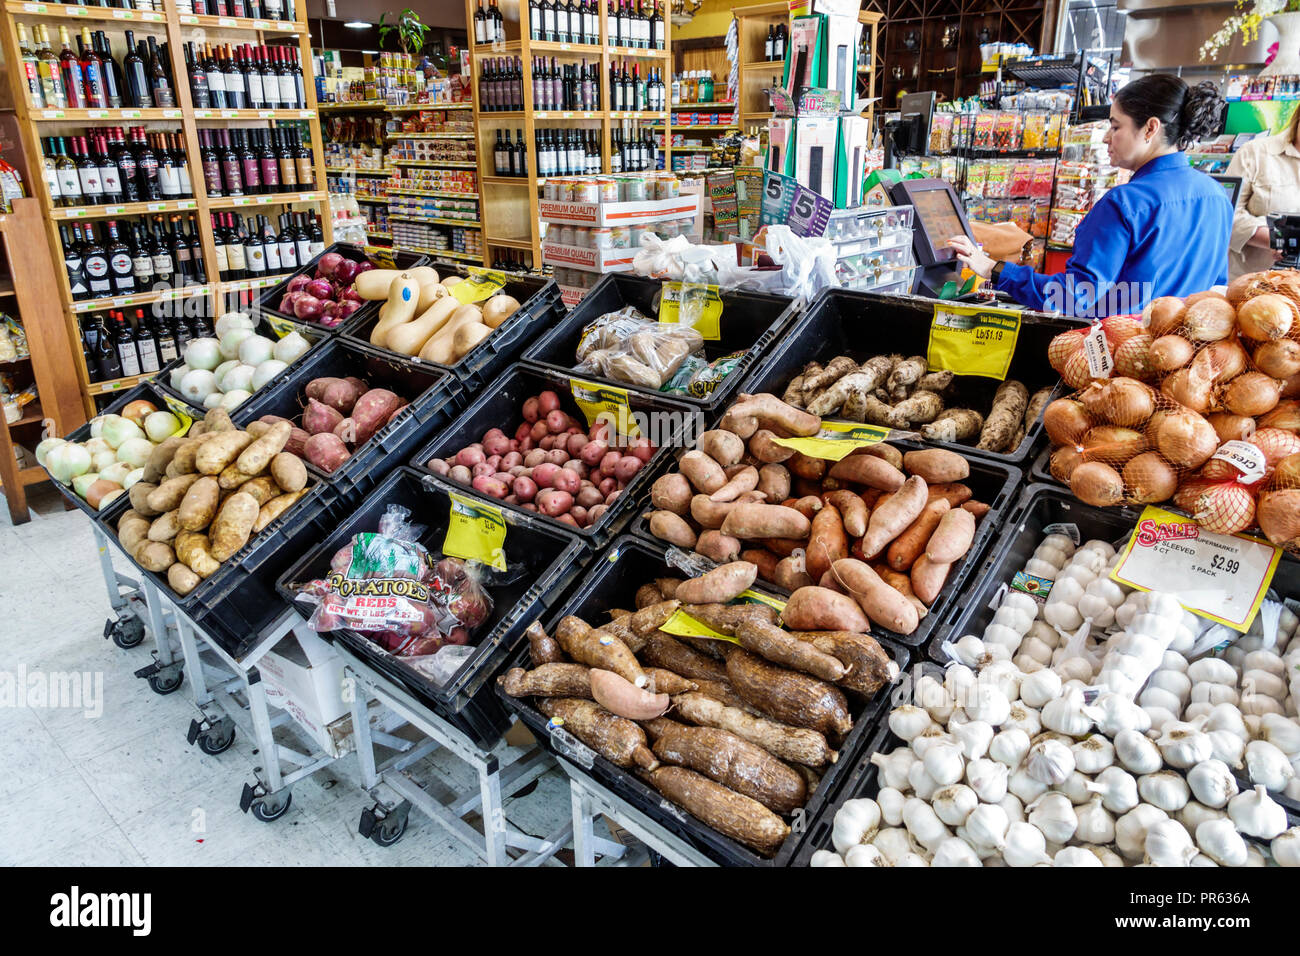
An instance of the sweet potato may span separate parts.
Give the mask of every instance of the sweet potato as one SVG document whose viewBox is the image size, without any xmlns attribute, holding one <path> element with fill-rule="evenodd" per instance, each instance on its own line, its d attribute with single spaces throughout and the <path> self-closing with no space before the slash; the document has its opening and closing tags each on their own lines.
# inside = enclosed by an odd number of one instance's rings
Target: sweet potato
<svg viewBox="0 0 1300 956">
<path fill-rule="evenodd" d="M 157 514 L 161 514 L 179 507 L 182 500 L 189 489 L 201 476 L 196 473 L 190 473 L 165 480 L 147 496 L 147 506 Z M 213 484 L 217 483 L 214 477 Z"/>
<path fill-rule="evenodd" d="M 705 530 L 719 530 L 730 511 L 742 504 L 761 502 L 761 495 L 756 491 L 741 496 L 737 501 L 720 503 L 711 501 L 708 495 L 698 494 L 691 497 L 689 510 L 691 519 Z"/>
<path fill-rule="evenodd" d="M 697 448 L 724 468 L 739 463 L 745 453 L 745 443 L 733 433 L 718 428 L 701 433 L 697 442 Z"/>
<path fill-rule="evenodd" d="M 916 519 L 925 507 L 927 499 L 927 486 L 924 480 L 918 476 L 909 476 L 900 489 L 886 501 L 877 504 L 870 515 L 867 533 L 863 540 L 861 550 L 865 557 L 873 558 Z"/>
<path fill-rule="evenodd" d="M 837 658 L 824 653 L 807 643 L 800 641 L 779 627 L 762 622 L 749 621 L 737 626 L 735 635 L 743 648 L 770 661 L 811 675 L 820 679 L 833 682 L 842 679 L 847 672 L 845 667 Z"/>
<path fill-rule="evenodd" d="M 796 454 L 795 450 L 777 444 L 776 440 L 779 436 L 767 429 L 760 429 L 748 440 L 748 449 L 751 455 L 760 462 L 769 463 L 779 463 L 787 461 Z"/>
<path fill-rule="evenodd" d="M 191 592 L 202 580 L 190 568 L 180 561 L 176 561 L 167 568 L 167 581 L 172 590 L 183 596 Z"/>
<path fill-rule="evenodd" d="M 871 565 L 884 582 L 904 596 L 916 609 L 918 617 L 918 622 L 925 619 L 929 612 L 928 606 L 917 597 L 912 589 L 909 575 L 894 570 L 881 561 Z"/>
<path fill-rule="evenodd" d="M 179 522 L 179 511 L 175 508 L 154 519 L 146 535 L 149 541 L 160 542 L 169 542 L 173 540 L 178 532 L 182 529 Z"/>
<path fill-rule="evenodd" d="M 791 596 L 782 614 L 782 619 L 786 626 L 793 630 L 845 630 L 863 632 L 870 630 L 870 621 L 854 599 L 838 592 L 818 586 L 798 588 Z"/>
<path fill-rule="evenodd" d="M 327 474 L 331 474 L 352 456 L 342 440 L 335 435 L 328 433 L 314 434 L 307 442 L 304 451 L 307 461 L 319 468 Z"/>
<path fill-rule="evenodd" d="M 790 828 L 781 818 L 757 801 L 738 793 L 702 775 L 681 767 L 663 767 L 643 775 L 664 797 L 681 806 L 713 829 L 752 848 L 765 856 L 773 856 L 789 835 Z"/>
<path fill-rule="evenodd" d="M 305 487 L 307 482 L 307 471 L 301 459 L 290 453 L 282 451 L 274 455 L 270 463 L 270 472 L 277 486 L 286 492 L 295 492 Z"/>
<path fill-rule="evenodd" d="M 304 458 L 306 444 L 312 435 L 301 427 L 294 426 L 291 430 L 290 438 L 285 446 L 284 451 L 295 455 L 300 458 Z"/>
<path fill-rule="evenodd" d="M 572 698 L 542 698 L 537 701 L 537 708 L 550 717 L 603 757 L 619 766 L 628 768 L 634 765 L 650 770 L 658 766 L 658 761 L 646 745 L 645 732 L 632 721 L 616 716 L 592 701 Z"/>
<path fill-rule="evenodd" d="M 926 544 L 944 516 L 951 508 L 947 499 L 940 497 L 929 502 L 922 510 L 921 514 L 896 538 L 890 543 L 886 556 L 887 564 L 896 571 L 905 572 L 909 570 L 914 562 L 925 550 Z"/>
<path fill-rule="evenodd" d="M 865 562 L 850 558 L 834 562 L 833 571 L 847 591 L 871 620 L 880 625 L 901 634 L 910 634 L 918 627 L 919 620 L 916 610 L 904 596 L 884 582 L 876 572 Z M 830 630 L 866 631 L 868 628 L 820 628 Z M 814 630 L 819 628 L 798 628 L 802 630 Z"/>
<path fill-rule="evenodd" d="M 782 722 L 815 730 L 827 735 L 845 735 L 853 726 L 843 692 L 829 683 L 771 664 L 744 650 L 737 650 L 728 655 L 726 667 L 729 682 L 741 696 Z"/>
<path fill-rule="evenodd" d="M 697 683 L 673 672 L 662 668 L 646 667 L 645 671 L 650 680 L 646 690 L 652 693 L 673 695 L 695 691 L 699 687 Z"/>
<path fill-rule="evenodd" d="M 309 398 L 307 406 L 302 417 L 302 428 L 311 435 L 333 433 L 335 428 L 343 421 L 345 416 L 336 409 L 321 402 L 314 398 Z"/>
<path fill-rule="evenodd" d="M 738 539 L 723 534 L 717 530 L 709 529 L 700 534 L 694 545 L 695 551 L 714 561 L 721 563 L 733 562 L 740 559 L 740 543 Z"/>
<path fill-rule="evenodd" d="M 767 393 L 751 395 L 742 393 L 736 402 L 723 415 L 719 428 L 732 432 L 743 439 L 750 439 L 760 427 L 780 433 L 804 437 L 816 435 L 822 426 L 820 418 L 786 404 L 774 395 Z"/>
<path fill-rule="evenodd" d="M 818 767 L 837 761 L 838 754 L 828 746 L 825 736 L 819 732 L 799 727 L 794 727 L 753 715 L 738 707 L 729 706 L 703 693 L 695 692 L 674 697 L 673 702 L 679 715 L 697 725 L 715 727 L 726 730 L 761 747 L 779 759 L 814 767 Z"/>
<path fill-rule="evenodd" d="M 757 622 L 775 624 L 779 617 L 778 611 L 770 605 L 758 603 L 731 604 L 681 604 L 682 611 L 719 633 L 734 637 L 736 627 L 745 622 Z"/>
<path fill-rule="evenodd" d="M 503 692 L 513 697 L 534 696 L 592 699 L 589 670 L 585 665 L 553 662 L 536 665 L 532 671 L 517 667 L 508 670 L 499 679 Z"/>
<path fill-rule="evenodd" d="M 687 580 L 678 587 L 675 598 L 685 604 L 727 603 L 753 584 L 757 575 L 757 567 L 747 562 L 737 561 L 713 569 L 698 577 Z"/>
<path fill-rule="evenodd" d="M 673 600 L 677 587 L 683 582 L 682 578 L 669 577 L 667 578 L 656 578 L 653 582 L 654 586 L 659 590 L 663 600 Z"/>
<path fill-rule="evenodd" d="M 789 471 L 781 464 L 765 464 L 759 471 L 759 478 L 757 490 L 765 496 L 765 500 L 769 503 L 776 503 L 784 500 L 789 497 L 791 485 L 791 477 Z"/>
<path fill-rule="evenodd" d="M 792 592 L 800 588 L 813 584 L 813 580 L 808 572 L 805 553 L 797 549 L 794 553 L 781 559 L 777 564 L 771 582 L 784 589 Z"/>
<path fill-rule="evenodd" d="M 839 511 L 834 505 L 827 504 L 813 519 L 811 533 L 806 552 L 806 562 L 809 575 L 816 581 L 829 569 L 835 560 L 848 557 L 849 543 Z"/>
<path fill-rule="evenodd" d="M 591 668 L 589 673 L 591 697 L 613 714 L 633 720 L 645 720 L 658 717 L 665 713 L 670 705 L 669 696 L 665 693 L 655 693 L 636 686 L 616 673 L 598 668 Z"/>
<path fill-rule="evenodd" d="M 963 508 L 951 509 L 943 515 L 937 527 L 926 545 L 925 553 L 930 562 L 937 564 L 951 564 L 964 556 L 971 547 L 976 527 L 975 516 Z"/>
<path fill-rule="evenodd" d="M 566 616 L 559 623 L 556 629 L 555 637 L 561 648 L 574 660 L 620 674 L 638 687 L 644 687 L 648 680 L 630 649 L 617 638 L 606 633 L 598 634 L 583 621 L 575 616 Z"/>
<path fill-rule="evenodd" d="M 844 489 L 828 492 L 824 495 L 825 502 L 835 508 L 839 513 L 845 535 L 855 538 L 862 537 L 866 531 L 869 511 L 863 498 L 851 490 Z M 816 529 L 814 523 L 814 535 Z"/>
<path fill-rule="evenodd" d="M 663 596 L 655 584 L 650 584 L 642 585 L 636 592 L 634 600 L 635 606 L 639 610 L 659 602 L 663 600 Z"/>
<path fill-rule="evenodd" d="M 209 529 L 209 536 L 212 543 L 211 552 L 215 560 L 224 561 L 236 553 L 247 543 L 259 514 L 259 508 L 255 499 L 246 493 L 236 491 L 223 503 Z"/>
<path fill-rule="evenodd" d="M 977 520 L 985 516 L 989 511 L 991 507 L 987 503 L 972 500 L 961 503 L 961 508 L 971 513 Z"/>
<path fill-rule="evenodd" d="M 656 633 L 648 636 L 642 655 L 648 664 L 666 669 L 693 680 L 705 680 L 726 681 L 726 669 L 715 660 L 698 652 L 667 634 Z"/>
<path fill-rule="evenodd" d="M 259 533 L 306 493 L 306 488 L 298 491 L 282 494 L 274 497 L 260 505 L 258 514 L 252 529 L 253 533 Z"/>
<path fill-rule="evenodd" d="M 820 482 L 827 475 L 827 462 L 823 459 L 804 455 L 796 452 L 785 464 L 790 473 L 798 478 L 813 482 Z"/>
<path fill-rule="evenodd" d="M 530 658 L 535 667 L 551 663 L 563 662 L 564 656 L 557 642 L 547 634 L 539 621 L 534 621 L 526 630 L 525 634 L 529 642 Z"/>
<path fill-rule="evenodd" d="M 282 451 L 291 434 L 292 425 L 286 421 L 271 426 L 263 436 L 255 440 L 240 453 L 235 463 L 240 472 L 252 476 L 260 475 L 269 467 L 273 457 Z"/>
<path fill-rule="evenodd" d="M 771 538 L 805 538 L 811 533 L 811 525 L 808 519 L 794 509 L 778 505 L 743 503 L 731 509 L 724 519 L 721 527 L 722 533 L 744 540 L 751 540 Z"/>
<path fill-rule="evenodd" d="M 792 508 L 801 514 L 811 522 L 815 515 L 825 506 L 820 496 L 814 494 L 810 494 L 796 499 L 792 499 L 782 502 L 783 506 Z"/>
<path fill-rule="evenodd" d="M 655 537 L 681 548 L 690 549 L 695 547 L 697 536 L 686 520 L 670 511 L 655 511 L 649 518 L 649 529 Z"/>
<path fill-rule="evenodd" d="M 679 470 L 697 491 L 709 495 L 726 485 L 726 477 L 721 465 L 702 451 L 693 450 L 686 453 L 679 463 Z"/>
<path fill-rule="evenodd" d="M 745 549 L 739 553 L 740 559 L 751 562 L 759 567 L 759 579 L 773 581 L 777 565 L 781 559 L 775 554 L 763 548 Z"/>
<path fill-rule="evenodd" d="M 651 488 L 651 501 L 655 508 L 682 516 L 689 513 L 693 493 L 690 483 L 684 475 L 677 473 L 663 475 L 654 482 Z"/>
<path fill-rule="evenodd" d="M 802 539 L 768 538 L 759 542 L 764 547 L 780 558 L 788 557 L 803 549 L 806 542 Z"/>
<path fill-rule="evenodd" d="M 913 590 L 917 597 L 928 605 L 934 602 L 941 590 L 951 569 L 951 563 L 938 563 L 931 561 L 927 555 L 922 555 L 913 565 L 910 574 L 910 578 Z"/>
<path fill-rule="evenodd" d="M 894 682 L 899 677 L 899 667 L 870 635 L 839 631 L 825 632 L 800 632 L 793 635 L 797 640 L 811 642 L 814 648 L 839 660 L 847 670 L 845 676 L 837 681 L 838 685 L 867 697 L 872 697 L 883 687 Z"/>
<path fill-rule="evenodd" d="M 403 399 L 391 391 L 379 387 L 367 391 L 357 399 L 350 415 L 356 426 L 356 444 L 360 445 L 367 441 L 385 425 L 394 411 L 404 404 Z"/>
<path fill-rule="evenodd" d="M 755 490 L 758 484 L 759 476 L 758 470 L 752 466 L 743 466 L 733 475 L 728 476 L 727 483 L 710 495 L 710 499 L 715 502 L 729 502 L 738 499 L 742 494 Z"/>
<path fill-rule="evenodd" d="M 655 739 L 652 749 L 663 763 L 684 766 L 706 776 L 733 791 L 757 801 L 777 813 L 790 813 L 806 801 L 807 793 L 801 776 L 760 747 L 728 731 L 710 727 L 687 726 L 663 717 L 649 722 L 648 730 Z"/>
<path fill-rule="evenodd" d="M 856 484 L 861 484 L 892 492 L 902 487 L 906 476 L 897 468 L 882 458 L 865 455 L 851 455 L 832 465 L 828 476 L 836 479 Z"/>
<path fill-rule="evenodd" d="M 306 390 L 308 396 L 336 410 L 344 417 L 351 414 L 359 398 L 363 397 L 354 380 L 339 378 L 320 378 L 309 383 Z"/>
<path fill-rule="evenodd" d="M 946 450 L 933 448 L 906 452 L 903 457 L 903 466 L 908 474 L 920 475 L 930 485 L 961 481 L 969 476 L 970 468 L 968 460 L 960 454 Z"/>
</svg>

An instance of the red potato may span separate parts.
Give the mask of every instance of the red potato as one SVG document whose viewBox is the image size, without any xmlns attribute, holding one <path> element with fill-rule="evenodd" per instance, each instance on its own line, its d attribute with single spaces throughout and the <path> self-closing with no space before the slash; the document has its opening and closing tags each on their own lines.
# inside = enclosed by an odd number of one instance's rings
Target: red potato
<svg viewBox="0 0 1300 956">
<path fill-rule="evenodd" d="M 529 422 L 525 421 L 516 430 L 514 434 L 515 439 L 521 441 L 531 435 L 531 430 L 532 426 Z"/>
<path fill-rule="evenodd" d="M 528 502 L 532 501 L 538 491 L 538 485 L 529 477 L 520 476 L 515 478 L 512 487 L 513 492 L 521 501 Z"/>
<path fill-rule="evenodd" d="M 573 504 L 573 497 L 570 493 L 548 488 L 538 492 L 536 502 L 541 511 L 551 517 L 557 517 L 570 511 Z"/>
<path fill-rule="evenodd" d="M 606 497 L 618 489 L 617 481 L 613 476 L 608 476 L 601 479 L 596 486 L 600 491 Z"/>
<path fill-rule="evenodd" d="M 538 397 L 530 397 L 523 402 L 522 411 L 523 419 L 526 424 L 530 426 L 537 421 L 541 416 Z"/>
<path fill-rule="evenodd" d="M 547 462 L 561 466 L 565 465 L 570 459 L 568 452 L 552 443 L 552 447 L 547 453 Z"/>
<path fill-rule="evenodd" d="M 518 496 L 512 493 L 504 499 L 505 503 L 513 505 L 519 505 L 520 503 Z"/>
<path fill-rule="evenodd" d="M 473 476 L 469 467 L 459 464 L 452 467 L 449 472 L 448 477 L 457 482 L 468 485 L 472 481 Z"/>
<path fill-rule="evenodd" d="M 560 400 L 558 396 L 554 391 L 547 390 L 540 393 L 537 400 L 539 413 L 543 416 L 560 409 Z"/>
<path fill-rule="evenodd" d="M 570 435 L 566 441 L 565 447 L 569 454 L 575 457 L 579 456 L 582 450 L 590 441 L 585 434 L 578 433 Z"/>
<path fill-rule="evenodd" d="M 303 429 L 311 435 L 326 433 L 332 433 L 334 429 L 343 419 L 343 415 L 337 410 L 318 401 L 314 398 L 308 398 L 308 404 L 303 413 Z"/>
<path fill-rule="evenodd" d="M 498 471 L 493 474 L 493 477 L 502 482 L 508 486 L 512 485 L 514 477 L 508 472 Z"/>
<path fill-rule="evenodd" d="M 523 464 L 523 457 L 519 452 L 512 451 L 505 454 L 501 457 L 501 466 L 510 469 Z"/>
<path fill-rule="evenodd" d="M 520 505 L 521 509 L 532 512 L 538 512 L 539 509 L 537 508 L 536 504 L 530 501 L 531 502 L 526 502 Z"/>
<path fill-rule="evenodd" d="M 596 524 L 607 510 L 608 506 L 602 503 L 591 508 L 587 511 L 588 526 Z"/>
<path fill-rule="evenodd" d="M 598 505 L 603 503 L 604 497 L 596 487 L 589 485 L 581 487 L 576 496 L 576 504 L 586 509 L 591 509 Z"/>
<path fill-rule="evenodd" d="M 568 427 L 568 417 L 562 411 L 556 410 L 547 414 L 545 420 L 547 429 L 553 434 L 560 434 L 565 432 Z"/>
<path fill-rule="evenodd" d="M 573 516 L 580 526 L 585 526 L 587 523 L 587 510 L 585 507 L 575 504 L 568 513 Z"/>
<path fill-rule="evenodd" d="M 621 489 L 615 488 L 606 497 L 604 504 L 608 506 L 613 504 L 614 501 L 618 498 L 621 493 Z"/>
<path fill-rule="evenodd" d="M 542 449 L 533 449 L 526 453 L 523 458 L 523 463 L 526 467 L 533 468 L 539 466 L 547 461 L 547 452 Z"/>
<path fill-rule="evenodd" d="M 435 474 L 442 476 L 446 476 L 450 471 L 450 466 L 442 459 L 435 458 L 426 463 L 426 467 Z"/>
<path fill-rule="evenodd" d="M 609 433 L 608 422 L 600 420 L 589 427 L 587 434 L 590 440 L 595 441 L 609 441 Z"/>
<path fill-rule="evenodd" d="M 638 458 L 643 463 L 648 463 L 655 454 L 656 448 L 645 437 L 639 437 L 630 440 L 626 447 L 626 452 L 634 457 Z"/>
<path fill-rule="evenodd" d="M 457 451 L 456 458 L 456 464 L 471 468 L 485 462 L 486 459 L 481 449 L 471 446 Z"/>
<path fill-rule="evenodd" d="M 513 467 L 508 471 L 512 478 L 516 478 L 524 475 L 530 472 L 530 470 L 525 468 L 521 465 Z"/>
<path fill-rule="evenodd" d="M 564 463 L 562 467 L 566 470 L 571 471 L 578 475 L 581 480 L 586 480 L 589 476 L 589 466 L 579 460 L 573 459 Z"/>
<path fill-rule="evenodd" d="M 501 499 L 505 498 L 509 489 L 505 483 L 493 477 L 481 476 L 473 479 L 471 484 L 474 490 L 494 498 Z"/>
<path fill-rule="evenodd" d="M 486 463 L 492 467 L 495 471 L 502 470 L 501 461 L 502 455 L 497 454 L 491 455 L 486 459 Z"/>
<path fill-rule="evenodd" d="M 556 520 L 570 525 L 574 527 L 581 527 L 578 522 L 571 513 L 566 512 L 555 516 Z"/>
<path fill-rule="evenodd" d="M 562 469 L 558 466 L 549 462 L 545 462 L 533 468 L 532 477 L 537 484 L 539 488 L 549 488 L 553 487 L 555 474 Z"/>
<path fill-rule="evenodd" d="M 551 486 L 557 490 L 566 492 L 575 496 L 581 488 L 581 479 L 576 473 L 561 467 L 553 474 Z"/>
<path fill-rule="evenodd" d="M 473 478 L 488 476 L 492 476 L 496 474 L 496 469 L 487 462 L 480 462 L 472 467 L 471 471 Z"/>
<path fill-rule="evenodd" d="M 629 455 L 625 455 L 618 459 L 614 466 L 613 475 L 619 482 L 624 483 L 631 481 L 643 465 L 642 459 Z"/>
<path fill-rule="evenodd" d="M 509 440 L 499 429 L 493 429 L 485 435 L 482 443 L 485 451 L 491 455 L 505 455 L 510 451 Z"/>
<path fill-rule="evenodd" d="M 529 434 L 535 441 L 539 442 L 550 434 L 549 430 L 544 420 L 539 420 L 532 425 Z"/>
<path fill-rule="evenodd" d="M 586 464 L 593 467 L 598 466 L 608 452 L 608 445 L 604 440 L 596 439 L 585 445 L 579 454 L 579 458 Z"/>
<path fill-rule="evenodd" d="M 614 475 L 615 468 L 622 456 L 616 451 L 609 451 L 600 459 L 599 468 L 601 474 L 609 476 Z"/>
</svg>

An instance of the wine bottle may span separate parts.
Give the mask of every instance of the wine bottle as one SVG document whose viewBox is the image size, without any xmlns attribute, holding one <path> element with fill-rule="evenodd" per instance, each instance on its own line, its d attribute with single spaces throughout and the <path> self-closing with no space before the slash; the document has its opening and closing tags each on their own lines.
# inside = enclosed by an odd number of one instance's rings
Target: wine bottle
<svg viewBox="0 0 1300 956">
<path fill-rule="evenodd" d="M 158 345 L 141 309 L 137 309 L 134 334 L 136 346 L 140 361 L 141 373 L 148 374 L 159 371 L 161 367 Z"/>
<path fill-rule="evenodd" d="M 165 68 L 159 54 L 157 42 L 151 34 L 148 38 L 149 60 L 149 88 L 155 105 L 160 108 L 174 107 L 176 103 L 174 92 L 169 74 Z"/>
<path fill-rule="evenodd" d="M 153 101 L 144 60 L 140 55 L 133 32 L 128 29 L 125 33 L 127 52 L 123 61 L 123 71 L 125 79 L 125 93 L 130 106 L 136 108 L 153 108 Z"/>
<path fill-rule="evenodd" d="M 119 312 L 109 312 L 114 324 L 113 331 L 113 337 L 120 363 L 120 370 L 123 377 L 137 376 L 141 374 L 141 366 L 135 338 L 123 315 Z"/>
</svg>

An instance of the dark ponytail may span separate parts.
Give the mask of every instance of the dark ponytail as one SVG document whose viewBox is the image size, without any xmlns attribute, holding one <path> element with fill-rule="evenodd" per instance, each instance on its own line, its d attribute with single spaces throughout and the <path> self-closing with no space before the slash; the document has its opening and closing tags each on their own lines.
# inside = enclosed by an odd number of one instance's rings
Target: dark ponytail
<svg viewBox="0 0 1300 956">
<path fill-rule="evenodd" d="M 1135 126 L 1142 127 L 1152 116 L 1159 120 L 1167 143 L 1181 150 L 1198 140 L 1218 134 L 1221 130 L 1223 113 L 1226 105 L 1216 86 L 1208 80 L 1190 88 L 1182 79 L 1170 74 L 1152 74 L 1129 83 L 1117 91 L 1114 100 L 1123 112 L 1133 118 Z"/>
</svg>

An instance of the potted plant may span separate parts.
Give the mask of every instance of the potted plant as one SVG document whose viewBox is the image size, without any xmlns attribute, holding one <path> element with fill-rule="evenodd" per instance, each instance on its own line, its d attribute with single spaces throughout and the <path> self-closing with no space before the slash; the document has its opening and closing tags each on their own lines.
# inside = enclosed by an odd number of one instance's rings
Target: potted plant
<svg viewBox="0 0 1300 956">
<path fill-rule="evenodd" d="M 1245 41 L 1252 42 L 1258 39 L 1261 24 L 1268 21 L 1279 33 L 1276 56 L 1260 71 L 1260 76 L 1300 74 L 1300 0 L 1253 0 L 1249 4 L 1244 0 L 1238 0 L 1237 11 L 1201 46 L 1200 55 L 1202 60 L 1212 58 L 1240 32 Z"/>
<path fill-rule="evenodd" d="M 409 8 L 405 8 L 396 16 L 395 23 L 386 22 L 391 13 L 386 12 L 380 16 L 379 33 L 381 44 L 387 41 L 388 37 L 395 29 L 398 41 L 404 53 L 414 56 L 422 51 L 430 27 L 421 22 L 419 14 Z"/>
</svg>

